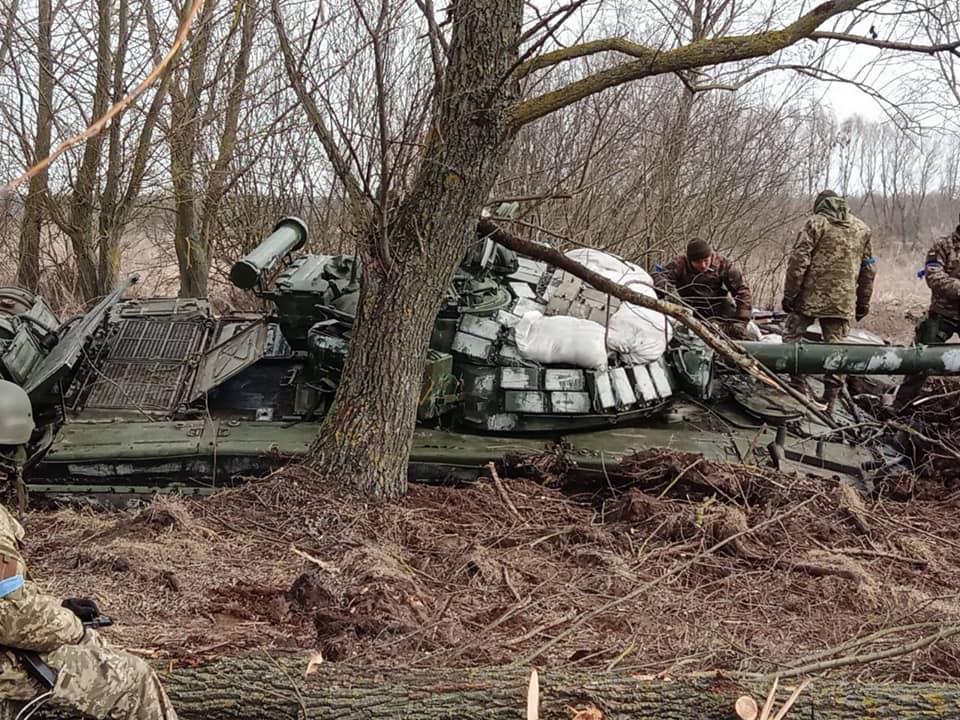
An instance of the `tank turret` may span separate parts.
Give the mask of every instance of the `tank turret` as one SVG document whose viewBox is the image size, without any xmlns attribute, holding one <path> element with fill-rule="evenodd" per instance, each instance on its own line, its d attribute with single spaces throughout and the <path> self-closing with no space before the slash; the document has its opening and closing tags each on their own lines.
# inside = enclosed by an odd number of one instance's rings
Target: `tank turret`
<svg viewBox="0 0 960 720">
<path fill-rule="evenodd" d="M 289 215 L 279 222 L 272 233 L 256 247 L 232 266 L 230 276 L 232 283 L 240 289 L 253 291 L 259 296 L 273 301 L 276 307 L 278 324 L 285 339 L 294 350 L 305 352 L 308 348 L 308 332 L 313 325 L 332 316 L 349 321 L 354 313 L 359 287 L 359 270 L 357 258 L 347 255 L 325 255 L 301 254 L 294 258 L 292 254 L 303 247 L 307 238 L 307 227 L 301 219 Z"/>
</svg>

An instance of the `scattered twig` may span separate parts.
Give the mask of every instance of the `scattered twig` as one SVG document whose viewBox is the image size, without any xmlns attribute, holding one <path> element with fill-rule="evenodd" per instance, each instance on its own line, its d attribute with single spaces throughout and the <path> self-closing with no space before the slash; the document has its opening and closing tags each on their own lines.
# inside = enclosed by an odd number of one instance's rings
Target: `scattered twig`
<svg viewBox="0 0 960 720">
<path fill-rule="evenodd" d="M 771 675 L 762 675 L 756 678 L 762 681 L 777 677 L 784 678 L 821 672 L 847 666 L 868 664 L 878 660 L 901 656 L 915 652 L 960 633 L 960 625 L 944 625 L 938 632 L 923 637 L 915 641 L 881 651 L 859 655 L 855 654 L 808 664 L 781 671 Z"/>
<path fill-rule="evenodd" d="M 505 504 L 511 512 L 518 520 L 522 522 L 523 518 L 514 504 L 509 497 L 503 484 L 500 478 L 494 462 L 490 462 L 486 466 L 490 473 L 495 486 L 500 496 L 503 500 Z"/>
<path fill-rule="evenodd" d="M 204 0 L 194 0 L 185 14 L 169 51 L 142 81 L 129 93 L 111 106 L 103 116 L 97 119 L 83 131 L 68 138 L 62 142 L 46 157 L 40 160 L 21 174 L 0 188 L 0 198 L 6 197 L 9 193 L 24 182 L 47 169 L 52 163 L 68 150 L 103 132 L 113 120 L 139 96 L 155 83 L 165 72 L 185 41 L 196 16 L 204 4 Z"/>
</svg>

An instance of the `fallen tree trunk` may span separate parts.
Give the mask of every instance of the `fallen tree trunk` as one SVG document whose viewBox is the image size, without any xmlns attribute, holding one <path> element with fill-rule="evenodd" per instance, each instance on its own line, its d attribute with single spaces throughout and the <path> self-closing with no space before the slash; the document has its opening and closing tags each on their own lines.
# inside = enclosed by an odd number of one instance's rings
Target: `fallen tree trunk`
<svg viewBox="0 0 960 720">
<path fill-rule="evenodd" d="M 530 670 L 519 668 L 397 670 L 353 667 L 325 663 L 305 679 L 306 658 L 272 658 L 265 656 L 227 659 L 195 669 L 181 669 L 160 675 L 182 720 L 289 720 L 299 718 L 404 718 L 408 720 L 470 719 L 474 718 L 515 720 L 524 716 Z M 750 694 L 762 706 L 767 686 L 747 686 L 720 675 L 672 680 L 616 673 L 546 671 L 540 672 L 540 718 L 568 720 L 575 710 L 594 705 L 607 718 L 656 718 L 660 720 L 736 720 L 734 704 L 739 696 Z M 816 680 L 803 693 L 787 717 L 828 720 L 957 718 L 960 714 L 960 686 L 925 684 L 870 684 Z M 782 704 L 793 687 L 786 685 L 780 689 L 777 707 Z"/>
</svg>

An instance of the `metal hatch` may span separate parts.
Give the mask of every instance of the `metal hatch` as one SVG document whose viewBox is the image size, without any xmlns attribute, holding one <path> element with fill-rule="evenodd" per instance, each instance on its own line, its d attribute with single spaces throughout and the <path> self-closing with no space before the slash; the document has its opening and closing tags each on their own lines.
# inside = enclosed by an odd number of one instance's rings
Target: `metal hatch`
<svg viewBox="0 0 960 720">
<path fill-rule="evenodd" d="M 208 392 L 252 365 L 265 356 L 268 331 L 266 320 L 261 320 L 251 324 L 207 352 L 200 361 L 192 389 L 187 401 L 191 403 L 198 399 Z"/>
<path fill-rule="evenodd" d="M 35 402 L 51 389 L 60 380 L 75 367 L 87 343 L 97 330 L 113 305 L 120 301 L 125 291 L 138 280 L 138 275 L 133 275 L 107 296 L 88 313 L 72 325 L 51 352 L 33 368 L 23 387 Z"/>
</svg>

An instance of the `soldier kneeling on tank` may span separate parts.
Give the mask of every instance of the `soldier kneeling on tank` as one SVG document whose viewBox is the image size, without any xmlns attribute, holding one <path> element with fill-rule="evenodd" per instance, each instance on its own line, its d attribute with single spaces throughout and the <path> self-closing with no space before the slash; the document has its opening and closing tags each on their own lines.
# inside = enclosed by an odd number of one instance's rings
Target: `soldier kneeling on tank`
<svg viewBox="0 0 960 720">
<path fill-rule="evenodd" d="M 25 530 L 5 506 L 0 506 L 0 647 L 0 701 L 30 701 L 49 692 L 50 703 L 76 710 L 97 719 L 156 720 L 176 720 L 176 715 L 155 673 L 143 659 L 110 647 L 95 630 L 83 624 L 100 614 L 95 604 L 83 599 L 60 600 L 44 592 L 30 579 L 20 549 Z M 33 421 L 29 399 L 21 387 L 6 381 L 0 383 L 0 446 L 17 448 L 20 455 L 33 430 Z M 50 687 L 45 687 L 24 664 L 21 651 L 37 653 L 40 661 L 50 668 Z"/>
<path fill-rule="evenodd" d="M 848 334 L 852 320 L 860 321 L 868 315 L 876 271 L 869 226 L 850 212 L 845 199 L 830 190 L 823 190 L 813 201 L 813 214 L 806 219 L 789 256 L 785 277 L 782 305 L 784 311 L 789 313 L 784 326 L 783 343 L 801 342 L 807 329 L 815 320 L 819 321 L 823 342 L 842 343 Z M 832 411 L 844 385 L 844 376 L 829 373 L 824 376 L 824 394 L 819 400 L 828 412 Z M 801 392 L 808 392 L 805 376 L 795 374 L 789 382 Z"/>
<path fill-rule="evenodd" d="M 940 238 L 934 243 L 926 257 L 923 273 L 927 284 L 931 291 L 931 302 L 926 316 L 917 324 L 914 345 L 942 344 L 948 342 L 955 334 L 960 333 L 960 223 L 951 235 Z M 906 377 L 897 392 L 894 406 L 899 409 L 907 406 L 920 392 L 925 380 L 924 374 Z"/>
<path fill-rule="evenodd" d="M 688 243 L 686 253 L 675 258 L 663 268 L 655 271 L 653 278 L 656 289 L 668 299 L 678 299 L 691 308 L 698 317 L 716 322 L 728 337 L 738 340 L 759 340 L 759 332 L 749 325 L 752 315 L 752 297 L 750 288 L 736 264 L 713 250 L 705 240 L 697 238 Z"/>
</svg>

